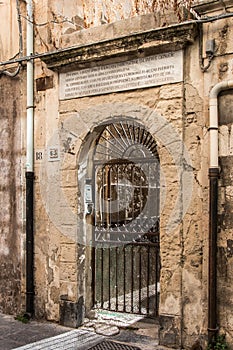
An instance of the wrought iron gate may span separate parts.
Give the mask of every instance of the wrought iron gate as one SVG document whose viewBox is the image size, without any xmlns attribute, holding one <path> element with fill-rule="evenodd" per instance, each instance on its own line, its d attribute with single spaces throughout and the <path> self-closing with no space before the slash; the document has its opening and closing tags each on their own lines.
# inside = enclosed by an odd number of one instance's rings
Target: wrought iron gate
<svg viewBox="0 0 233 350">
<path fill-rule="evenodd" d="M 158 311 L 159 281 L 159 207 L 160 185 L 160 169 L 156 143 L 150 134 L 139 125 L 126 122 L 122 122 L 106 126 L 98 141 L 95 154 L 94 165 L 95 199 L 95 220 L 93 236 L 95 245 L 93 257 L 94 305 L 103 309 L 156 316 Z"/>
</svg>

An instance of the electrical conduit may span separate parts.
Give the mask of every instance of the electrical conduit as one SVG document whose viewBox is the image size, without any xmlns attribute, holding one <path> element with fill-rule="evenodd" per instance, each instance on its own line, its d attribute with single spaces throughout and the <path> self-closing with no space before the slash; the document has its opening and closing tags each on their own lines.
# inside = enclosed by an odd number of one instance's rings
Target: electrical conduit
<svg viewBox="0 0 233 350">
<path fill-rule="evenodd" d="M 217 301 L 217 251 L 217 247 L 218 209 L 218 179 L 219 175 L 218 152 L 218 96 L 221 91 L 233 88 L 233 80 L 228 81 L 224 81 L 217 84 L 213 87 L 210 93 L 209 108 L 209 126 L 210 148 L 209 183 L 209 267 L 208 290 L 208 337 L 209 343 L 212 343 L 218 330 L 217 319 Z"/>
<path fill-rule="evenodd" d="M 33 12 L 33 0 L 26 0 L 27 7 L 27 55 L 29 58 L 27 61 L 27 133 L 26 156 L 26 227 L 26 313 L 28 317 L 32 317 L 34 313 L 34 241 L 33 222 L 34 182 L 34 68 L 33 59 L 30 59 L 30 56 L 33 56 L 34 48 Z"/>
</svg>

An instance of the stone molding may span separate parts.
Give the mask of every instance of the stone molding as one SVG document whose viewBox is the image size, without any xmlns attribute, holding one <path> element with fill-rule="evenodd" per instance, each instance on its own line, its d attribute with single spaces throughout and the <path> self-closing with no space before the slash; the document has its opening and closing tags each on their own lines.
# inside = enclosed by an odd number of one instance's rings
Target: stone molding
<svg viewBox="0 0 233 350">
<path fill-rule="evenodd" d="M 67 70 L 68 65 L 70 70 L 74 64 L 76 69 L 78 68 L 85 68 L 90 67 L 91 63 L 101 61 L 102 64 L 104 60 L 116 57 L 127 57 L 127 59 L 131 59 L 157 53 L 163 51 L 163 52 L 182 49 L 188 44 L 193 43 L 197 34 L 197 24 L 193 21 L 180 24 L 155 29 L 108 40 L 105 40 L 89 44 L 74 46 L 50 52 L 40 56 L 40 57 L 47 65 L 49 69 L 57 70 L 63 68 L 63 70 Z"/>
<path fill-rule="evenodd" d="M 225 0 L 221 1 L 217 0 L 205 0 L 203 1 L 199 1 L 198 3 L 193 5 L 192 8 L 200 15 L 206 15 L 211 13 L 214 12 L 222 11 L 224 13 L 228 8 L 232 8 L 232 0 Z"/>
</svg>

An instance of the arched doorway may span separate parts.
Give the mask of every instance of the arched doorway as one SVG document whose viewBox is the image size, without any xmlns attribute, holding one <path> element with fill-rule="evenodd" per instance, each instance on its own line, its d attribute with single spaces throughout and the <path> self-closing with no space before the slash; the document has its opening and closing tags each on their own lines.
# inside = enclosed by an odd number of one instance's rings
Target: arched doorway
<svg viewBox="0 0 233 350">
<path fill-rule="evenodd" d="M 155 316 L 158 314 L 159 278 L 160 261 L 159 256 L 159 230 L 160 166 L 156 143 L 152 136 L 142 125 L 131 120 L 124 120 L 105 125 L 97 139 L 93 159 L 93 176 L 92 183 L 94 187 L 93 195 L 94 199 L 93 222 L 93 243 L 92 266 L 93 306 L 102 309 Z"/>
</svg>

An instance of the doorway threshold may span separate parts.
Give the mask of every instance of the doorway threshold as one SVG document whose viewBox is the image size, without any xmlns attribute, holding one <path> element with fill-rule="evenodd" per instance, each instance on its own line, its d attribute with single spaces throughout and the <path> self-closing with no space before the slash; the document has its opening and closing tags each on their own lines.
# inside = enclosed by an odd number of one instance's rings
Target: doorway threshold
<svg viewBox="0 0 233 350">
<path fill-rule="evenodd" d="M 83 326 L 87 330 L 94 331 L 96 334 L 104 336 L 107 340 L 117 342 L 128 346 L 131 350 L 130 346 L 145 350 L 149 350 L 154 349 L 158 346 L 158 320 L 153 318 L 146 317 L 145 315 L 138 315 L 126 313 L 104 310 L 95 309 L 95 318 L 91 320 L 86 321 Z M 94 349 L 98 349 L 98 347 Z"/>
<path fill-rule="evenodd" d="M 108 324 L 117 326 L 121 328 L 126 328 L 135 323 L 145 318 L 145 316 L 143 315 L 139 315 L 127 313 L 113 311 L 103 310 L 95 310 L 97 319 L 100 322 L 107 322 Z"/>
</svg>

